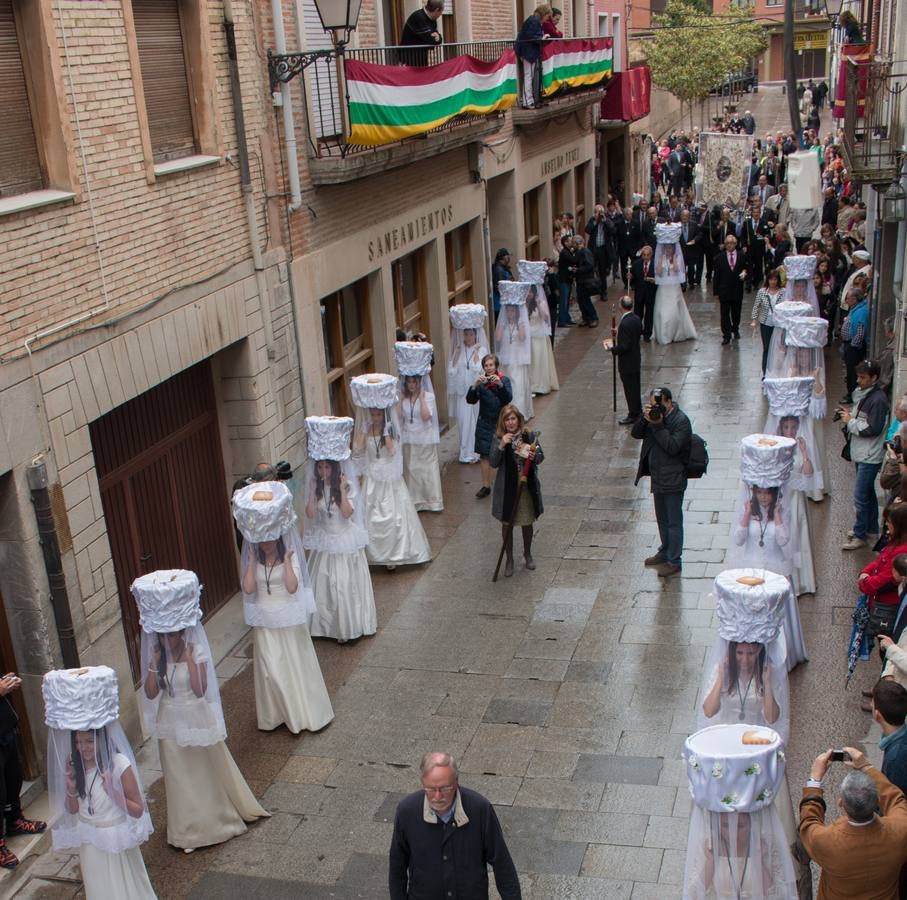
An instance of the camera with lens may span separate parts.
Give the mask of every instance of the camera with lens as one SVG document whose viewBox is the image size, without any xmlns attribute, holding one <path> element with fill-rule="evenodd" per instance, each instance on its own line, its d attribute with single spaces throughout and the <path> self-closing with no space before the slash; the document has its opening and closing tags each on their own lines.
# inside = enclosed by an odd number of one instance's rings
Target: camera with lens
<svg viewBox="0 0 907 900">
<path fill-rule="evenodd" d="M 663 392 L 659 389 L 653 392 L 652 397 L 652 403 L 649 410 L 649 417 L 651 421 L 659 421 L 664 417 L 666 410 L 663 401 Z"/>
<path fill-rule="evenodd" d="M 836 409 L 836 410 L 833 416 L 833 422 L 841 421 L 842 415 L 841 409 Z"/>
</svg>

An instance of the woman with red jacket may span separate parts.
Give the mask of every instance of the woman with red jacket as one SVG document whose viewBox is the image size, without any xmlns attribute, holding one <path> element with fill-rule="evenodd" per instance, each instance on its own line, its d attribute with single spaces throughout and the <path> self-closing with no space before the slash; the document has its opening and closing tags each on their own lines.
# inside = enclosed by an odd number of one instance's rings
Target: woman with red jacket
<svg viewBox="0 0 907 900">
<path fill-rule="evenodd" d="M 898 554 L 907 553 L 907 503 L 897 503 L 887 507 L 883 513 L 888 529 L 888 543 L 875 559 L 864 568 L 858 577 L 857 586 L 860 593 L 867 596 L 870 609 L 877 603 L 895 606 L 899 604 L 898 587 L 892 575 L 892 561 Z"/>
</svg>

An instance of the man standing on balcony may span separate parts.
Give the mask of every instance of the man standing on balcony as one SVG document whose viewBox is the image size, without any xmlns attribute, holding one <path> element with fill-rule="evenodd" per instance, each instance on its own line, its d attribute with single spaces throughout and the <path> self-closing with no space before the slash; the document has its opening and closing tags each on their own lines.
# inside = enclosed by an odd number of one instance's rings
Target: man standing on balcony
<svg viewBox="0 0 907 900">
<path fill-rule="evenodd" d="M 543 29 L 544 23 L 551 19 L 552 9 L 549 4 L 540 4 L 522 25 L 515 42 L 515 51 L 521 62 L 521 88 L 520 103 L 523 108 L 534 108 L 541 105 L 541 86 L 540 82 L 541 66 L 542 41 L 549 38 Z"/>
<path fill-rule="evenodd" d="M 426 0 L 424 8 L 415 11 L 408 18 L 404 26 L 400 42 L 402 46 L 413 48 L 401 52 L 400 57 L 404 65 L 424 67 L 428 65 L 429 50 L 442 44 L 442 37 L 437 28 L 437 21 L 441 17 L 444 6 L 443 0 Z"/>
</svg>

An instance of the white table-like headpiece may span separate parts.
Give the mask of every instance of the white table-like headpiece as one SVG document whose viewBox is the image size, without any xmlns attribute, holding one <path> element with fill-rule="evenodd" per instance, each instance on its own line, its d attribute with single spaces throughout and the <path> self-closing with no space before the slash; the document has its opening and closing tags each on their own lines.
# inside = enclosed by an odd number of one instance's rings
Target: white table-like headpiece
<svg viewBox="0 0 907 900">
<path fill-rule="evenodd" d="M 828 320 L 815 316 L 796 316 L 787 320 L 785 341 L 787 345 L 800 348 L 824 348 L 827 342 Z"/>
<path fill-rule="evenodd" d="M 716 577 L 714 582 L 719 635 L 726 640 L 739 642 L 769 644 L 775 640 L 782 629 L 786 606 L 791 589 L 788 578 L 763 569 L 742 568 L 725 570 Z"/>
<path fill-rule="evenodd" d="M 772 318 L 775 326 L 786 329 L 790 320 L 795 317 L 801 316 L 811 316 L 813 312 L 812 306 L 808 303 L 802 301 L 786 300 L 777 303 L 774 307 Z"/>
<path fill-rule="evenodd" d="M 160 570 L 143 575 L 135 579 L 130 588 L 138 607 L 140 624 L 144 631 L 151 633 L 171 633 L 195 626 L 202 617 L 200 602 L 201 587 L 197 575 L 190 570 Z"/>
<path fill-rule="evenodd" d="M 801 280 L 810 279 L 813 275 L 816 269 L 817 263 L 817 257 L 810 255 L 794 255 L 785 257 L 783 264 L 789 280 Z"/>
<path fill-rule="evenodd" d="M 454 328 L 461 329 L 479 329 L 483 328 L 487 314 L 484 306 L 474 303 L 469 303 L 465 304 L 458 304 L 449 308 L 449 315 L 451 324 Z"/>
<path fill-rule="evenodd" d="M 350 440 L 354 423 L 352 418 L 346 417 L 324 416 L 309 416 L 305 420 L 308 454 L 309 458 L 316 460 L 331 460 L 340 461 L 348 459 L 351 455 Z"/>
<path fill-rule="evenodd" d="M 547 270 L 547 264 L 544 260 L 540 261 L 519 260 L 517 265 L 519 281 L 539 285 L 543 285 Z"/>
<path fill-rule="evenodd" d="M 770 412 L 777 416 L 804 416 L 808 414 L 811 399 L 813 394 L 815 379 L 811 375 L 802 377 L 766 378 L 762 381 L 763 390 L 767 399 Z"/>
<path fill-rule="evenodd" d="M 780 736 L 773 729 L 741 723 L 714 725 L 699 731 L 687 738 L 684 748 L 688 782 L 693 801 L 701 808 L 714 812 L 733 813 L 754 812 L 770 806 L 778 792 L 784 788 L 785 759 Z M 769 743 L 743 744 L 745 732 L 753 733 Z"/>
<path fill-rule="evenodd" d="M 753 434 L 741 439 L 740 478 L 748 484 L 763 487 L 780 487 L 787 482 L 791 474 L 797 442 L 793 439 L 777 435 Z"/>
<path fill-rule="evenodd" d="M 297 517 L 293 504 L 293 496 L 284 482 L 261 482 L 251 484 L 235 492 L 232 501 L 234 517 L 237 527 L 245 539 L 251 543 L 258 543 L 277 540 L 295 526 Z"/>
<path fill-rule="evenodd" d="M 89 731 L 99 729 L 117 720 L 119 710 L 117 677 L 113 669 L 102 665 L 63 670 L 51 670 L 45 674 L 42 683 L 42 690 L 45 706 L 45 723 L 49 728 L 76 731 Z"/>
<path fill-rule="evenodd" d="M 515 305 L 520 306 L 525 305 L 527 296 L 529 291 L 533 286 L 530 282 L 514 281 L 501 281 L 497 283 L 501 304 L 506 305 Z"/>
<path fill-rule="evenodd" d="M 356 376 L 350 380 L 351 395 L 353 402 L 356 406 L 363 409 L 372 408 L 379 408 L 384 409 L 392 407 L 397 403 L 399 395 L 399 383 L 397 377 L 384 373 L 371 373 Z"/>
<path fill-rule="evenodd" d="M 656 242 L 662 244 L 674 244 L 679 242 L 682 231 L 682 227 L 680 223 L 657 223 L 655 227 Z"/>
<path fill-rule="evenodd" d="M 398 370 L 401 376 L 422 376 L 430 373 L 434 348 L 431 344 L 424 342 L 397 342 L 393 346 Z"/>
</svg>

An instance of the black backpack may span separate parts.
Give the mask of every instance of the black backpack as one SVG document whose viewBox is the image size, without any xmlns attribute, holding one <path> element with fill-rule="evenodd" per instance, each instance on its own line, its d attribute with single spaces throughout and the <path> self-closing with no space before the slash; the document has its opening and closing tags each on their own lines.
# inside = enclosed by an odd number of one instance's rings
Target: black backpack
<svg viewBox="0 0 907 900">
<path fill-rule="evenodd" d="M 695 433 L 691 434 L 689 453 L 686 464 L 686 475 L 688 479 L 697 479 L 706 474 L 709 462 L 709 457 L 706 444 L 702 437 Z"/>
</svg>

